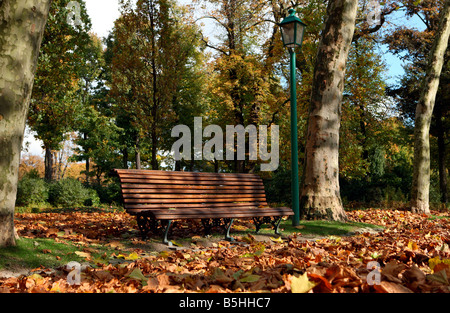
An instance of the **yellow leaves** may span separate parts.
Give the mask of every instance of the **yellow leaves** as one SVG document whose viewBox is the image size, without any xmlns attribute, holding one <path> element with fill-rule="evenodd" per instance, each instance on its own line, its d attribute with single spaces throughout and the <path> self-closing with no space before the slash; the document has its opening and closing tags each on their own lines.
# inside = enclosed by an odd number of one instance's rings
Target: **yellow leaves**
<svg viewBox="0 0 450 313">
<path fill-rule="evenodd" d="M 407 249 L 413 250 L 417 250 L 418 248 L 417 244 L 413 241 L 409 241 L 407 247 L 409 248 Z"/>
<path fill-rule="evenodd" d="M 53 283 L 52 287 L 49 292 L 58 293 L 64 292 L 65 288 L 66 282 L 62 280 L 60 280 L 54 283 Z"/>
<path fill-rule="evenodd" d="M 272 237 L 270 237 L 270 240 L 274 241 L 272 242 L 282 243 L 284 242 L 282 238 L 280 237 L 276 238 Z"/>
<path fill-rule="evenodd" d="M 294 293 L 307 293 L 318 284 L 314 282 L 309 281 L 308 277 L 306 272 L 302 275 L 298 276 L 298 277 L 294 275 L 290 276 L 291 292 Z"/>
<path fill-rule="evenodd" d="M 255 237 L 253 235 L 249 234 L 246 236 L 242 237 L 242 239 L 241 240 L 245 242 L 250 244 L 254 242 L 255 241 Z"/>
<path fill-rule="evenodd" d="M 428 280 L 436 282 L 450 286 L 450 259 L 442 259 L 438 256 L 435 257 L 428 260 L 430 269 L 431 269 L 432 274 L 427 276 Z"/>
<path fill-rule="evenodd" d="M 45 280 L 42 276 L 36 273 L 33 274 L 29 276 L 28 277 L 28 278 L 33 280 L 34 281 L 36 285 L 42 284 Z"/>
<path fill-rule="evenodd" d="M 89 259 L 91 258 L 91 254 L 88 252 L 78 251 L 73 252 L 80 257 L 84 258 Z"/>
<path fill-rule="evenodd" d="M 447 269 L 450 268 L 450 259 L 441 259 L 439 258 L 441 257 L 437 256 L 433 258 L 431 258 L 428 260 L 430 269 L 431 269 L 432 273 L 439 271 L 443 269 Z"/>
<path fill-rule="evenodd" d="M 121 258 L 125 260 L 129 260 L 133 261 L 141 258 L 140 257 L 136 252 L 135 252 L 130 253 L 128 256 L 121 254 L 117 255 L 117 258 Z"/>
</svg>

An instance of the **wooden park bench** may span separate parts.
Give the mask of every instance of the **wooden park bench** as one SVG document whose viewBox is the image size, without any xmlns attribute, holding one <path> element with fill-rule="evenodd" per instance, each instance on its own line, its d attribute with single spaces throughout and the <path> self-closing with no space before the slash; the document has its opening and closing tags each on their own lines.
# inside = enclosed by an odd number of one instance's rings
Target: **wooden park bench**
<svg viewBox="0 0 450 313">
<path fill-rule="evenodd" d="M 149 231 L 154 231 L 160 227 L 165 227 L 163 242 L 170 245 L 168 234 L 172 221 L 180 219 L 201 219 L 206 234 L 208 234 L 213 226 L 221 225 L 226 227 L 225 240 L 234 240 L 229 234 L 234 218 L 253 218 L 257 233 L 263 224 L 271 222 L 277 235 L 279 232 L 279 227 L 282 217 L 293 215 L 293 211 L 287 207 L 269 207 L 266 201 L 266 196 L 262 180 L 257 174 L 207 173 L 172 171 L 119 169 L 115 170 L 120 179 L 124 207 L 129 214 L 136 215 L 138 226 L 144 240 Z"/>
</svg>

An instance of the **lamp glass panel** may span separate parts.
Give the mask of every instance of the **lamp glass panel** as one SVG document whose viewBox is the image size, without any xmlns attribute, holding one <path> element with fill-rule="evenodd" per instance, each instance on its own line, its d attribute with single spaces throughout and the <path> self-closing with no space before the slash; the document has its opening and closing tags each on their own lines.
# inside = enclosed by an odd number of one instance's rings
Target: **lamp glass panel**
<svg viewBox="0 0 450 313">
<path fill-rule="evenodd" d="M 288 47 L 294 47 L 295 45 L 294 37 L 295 35 L 294 29 L 295 25 L 295 23 L 290 23 L 288 24 L 284 24 L 282 27 L 282 33 L 284 45 Z"/>
<path fill-rule="evenodd" d="M 296 37 L 295 42 L 296 44 L 301 46 L 303 39 L 304 29 L 304 25 L 300 24 L 301 23 L 296 23 Z"/>
</svg>

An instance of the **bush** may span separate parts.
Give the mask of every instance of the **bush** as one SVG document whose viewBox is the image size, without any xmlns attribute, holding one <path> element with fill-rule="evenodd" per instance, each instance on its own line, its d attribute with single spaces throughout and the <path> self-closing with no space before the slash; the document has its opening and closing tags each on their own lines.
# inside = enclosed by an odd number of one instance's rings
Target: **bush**
<svg viewBox="0 0 450 313">
<path fill-rule="evenodd" d="M 94 189 L 85 188 L 85 195 L 86 197 L 83 203 L 85 207 L 86 206 L 96 206 L 100 205 L 100 199 L 97 193 Z"/>
<path fill-rule="evenodd" d="M 96 191 L 98 196 L 101 203 L 111 204 L 115 203 L 119 203 L 122 201 L 120 183 L 116 181 L 113 180 L 105 184 L 92 184 L 91 183 L 90 188 Z"/>
<path fill-rule="evenodd" d="M 47 184 L 43 179 L 39 178 L 35 178 L 31 176 L 26 176 L 19 181 L 18 186 L 16 204 L 19 206 L 40 205 L 46 203 L 49 196 L 49 188 Z"/>
<path fill-rule="evenodd" d="M 290 205 L 292 200 L 291 189 L 291 170 L 283 166 L 280 166 L 273 174 L 272 179 L 264 180 L 265 189 L 266 193 L 267 201 L 270 203 L 282 203 Z"/>
<path fill-rule="evenodd" d="M 99 198 L 95 190 L 89 189 L 84 187 L 82 183 L 75 179 L 71 178 L 66 178 L 51 184 L 49 194 L 49 202 L 53 205 L 59 207 L 72 207 L 83 206 L 98 205 L 100 202 Z"/>
</svg>

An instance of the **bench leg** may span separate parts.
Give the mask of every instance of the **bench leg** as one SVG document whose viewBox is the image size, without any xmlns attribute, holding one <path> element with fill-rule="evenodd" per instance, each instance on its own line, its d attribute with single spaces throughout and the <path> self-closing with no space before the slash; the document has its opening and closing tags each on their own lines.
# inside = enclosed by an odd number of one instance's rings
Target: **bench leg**
<svg viewBox="0 0 450 313">
<path fill-rule="evenodd" d="M 255 225 L 256 229 L 255 234 L 259 233 L 260 230 L 263 225 L 270 222 L 270 217 L 253 217 L 253 221 Z"/>
<path fill-rule="evenodd" d="M 204 229 L 204 235 L 207 236 L 211 234 L 212 224 L 210 219 L 202 219 L 201 221 L 203 225 Z"/>
<path fill-rule="evenodd" d="M 224 220 L 226 224 L 226 229 L 225 240 L 229 241 L 233 241 L 235 240 L 234 238 L 230 236 L 230 231 L 232 224 L 234 221 L 234 219 L 232 218 L 230 219 L 224 219 Z"/>
<path fill-rule="evenodd" d="M 272 224 L 274 228 L 276 236 L 277 235 L 281 235 L 280 231 L 279 230 L 279 226 L 282 220 L 282 216 L 281 216 L 277 218 L 274 217 L 274 219 L 272 223 Z"/>
<path fill-rule="evenodd" d="M 171 246 L 173 245 L 171 241 L 168 240 L 168 235 L 172 222 L 172 220 L 168 220 L 164 233 L 163 243 L 169 245 L 167 246 Z"/>
<path fill-rule="evenodd" d="M 152 223 L 151 218 L 147 215 L 143 214 L 140 214 L 136 215 L 136 218 L 138 226 L 142 240 L 145 240 L 147 237 L 148 232 L 152 229 L 151 224 Z"/>
</svg>

